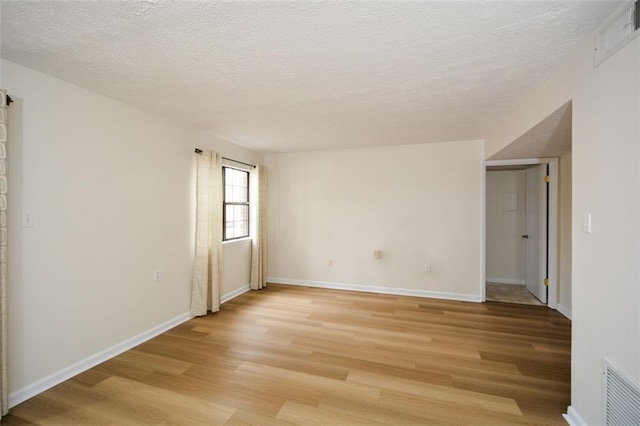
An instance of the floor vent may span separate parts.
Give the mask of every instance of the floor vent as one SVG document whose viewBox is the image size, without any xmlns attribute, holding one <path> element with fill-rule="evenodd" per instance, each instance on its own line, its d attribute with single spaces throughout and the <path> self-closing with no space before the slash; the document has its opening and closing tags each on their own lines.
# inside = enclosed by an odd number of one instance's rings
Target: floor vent
<svg viewBox="0 0 640 426">
<path fill-rule="evenodd" d="M 611 16 L 595 33 L 594 61 L 595 68 L 624 46 L 636 36 L 640 33 L 640 0 L 634 3 L 628 4 Z"/>
<path fill-rule="evenodd" d="M 635 381 L 620 370 L 612 365 L 605 358 L 604 368 L 605 382 L 606 425 L 616 426 L 633 425 L 640 425 L 640 387 Z"/>
</svg>

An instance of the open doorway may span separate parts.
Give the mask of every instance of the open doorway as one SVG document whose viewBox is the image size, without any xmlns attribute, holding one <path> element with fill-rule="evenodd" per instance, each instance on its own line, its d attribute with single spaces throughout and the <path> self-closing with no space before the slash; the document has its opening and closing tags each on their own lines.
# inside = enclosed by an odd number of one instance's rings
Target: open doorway
<svg viewBox="0 0 640 426">
<path fill-rule="evenodd" d="M 532 165 L 549 163 L 551 180 L 549 191 L 549 243 L 549 268 L 547 276 L 549 280 L 547 306 L 557 310 L 571 320 L 572 314 L 571 310 L 572 300 L 572 276 L 571 269 L 572 259 L 572 162 L 571 158 L 572 132 L 572 105 L 570 101 L 561 106 L 542 121 L 514 140 L 504 148 L 487 159 L 485 167 L 522 168 Z M 483 300 L 486 300 L 486 286 L 483 279 L 481 288 Z M 486 242 L 486 210 L 483 220 L 484 239 Z M 486 247 L 483 247 L 483 266 L 486 270 Z M 491 278 L 487 273 L 483 278 Z"/>
<path fill-rule="evenodd" d="M 486 165 L 485 206 L 485 300 L 548 306 L 555 309 L 557 303 L 556 290 L 557 192 L 558 194 L 557 159 L 529 159 L 517 160 L 487 161 Z"/>
</svg>

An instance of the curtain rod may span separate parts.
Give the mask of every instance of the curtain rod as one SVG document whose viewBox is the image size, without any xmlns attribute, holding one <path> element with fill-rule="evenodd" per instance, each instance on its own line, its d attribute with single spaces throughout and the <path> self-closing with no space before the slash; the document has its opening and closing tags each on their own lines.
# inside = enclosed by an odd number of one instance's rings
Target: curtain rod
<svg viewBox="0 0 640 426">
<path fill-rule="evenodd" d="M 225 157 L 222 157 L 222 159 L 245 165 L 250 167 L 254 168 L 257 166 L 254 164 L 252 164 L 240 161 Z M 198 154 L 202 154 L 202 150 L 197 148 L 195 148 L 195 153 Z"/>
</svg>

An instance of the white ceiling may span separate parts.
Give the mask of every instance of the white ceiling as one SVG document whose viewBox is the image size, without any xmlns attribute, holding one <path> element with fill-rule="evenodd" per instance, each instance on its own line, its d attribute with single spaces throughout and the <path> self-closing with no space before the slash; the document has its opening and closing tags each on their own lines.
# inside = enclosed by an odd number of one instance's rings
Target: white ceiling
<svg viewBox="0 0 640 426">
<path fill-rule="evenodd" d="M 621 2 L 585 1 L 463 1 L 245 2 L 173 2 L 151 1 L 45 2 L 1 2 L 2 57 L 151 112 L 170 117 L 250 148 L 269 152 L 482 139 L 566 56 L 575 43 L 597 27 Z"/>
</svg>

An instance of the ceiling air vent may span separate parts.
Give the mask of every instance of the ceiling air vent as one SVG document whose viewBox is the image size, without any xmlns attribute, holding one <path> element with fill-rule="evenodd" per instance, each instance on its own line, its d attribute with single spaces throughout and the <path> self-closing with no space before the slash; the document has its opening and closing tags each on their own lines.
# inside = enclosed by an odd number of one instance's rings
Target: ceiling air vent
<svg viewBox="0 0 640 426">
<path fill-rule="evenodd" d="M 628 4 L 611 16 L 595 33 L 595 45 L 594 66 L 596 67 L 624 46 L 636 36 L 640 33 L 640 0 L 634 3 Z"/>
</svg>

